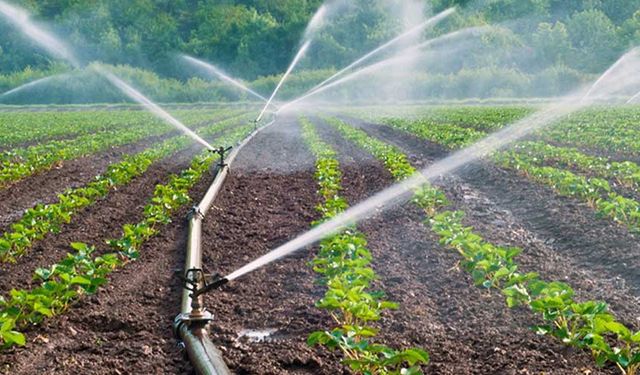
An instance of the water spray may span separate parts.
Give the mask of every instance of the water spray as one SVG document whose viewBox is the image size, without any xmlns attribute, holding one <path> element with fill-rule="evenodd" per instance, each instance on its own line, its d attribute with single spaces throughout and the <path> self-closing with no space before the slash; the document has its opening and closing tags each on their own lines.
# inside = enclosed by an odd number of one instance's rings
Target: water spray
<svg viewBox="0 0 640 375">
<path fill-rule="evenodd" d="M 190 56 L 186 55 L 181 55 L 182 58 L 188 62 L 194 65 L 204 69 L 209 72 L 213 74 L 222 80 L 241 90 L 246 92 L 264 102 L 269 101 L 263 96 L 246 86 L 239 81 L 233 78 L 226 74 L 220 69 L 211 64 Z"/>
<path fill-rule="evenodd" d="M 389 48 L 400 41 L 418 33 L 437 24 L 448 17 L 455 12 L 455 6 L 446 10 L 418 25 L 390 40 L 359 58 L 347 66 L 307 91 L 312 92 L 324 86 L 351 69 L 357 66 L 383 51 Z"/>
<path fill-rule="evenodd" d="M 63 59 L 69 62 L 74 67 L 78 69 L 81 65 L 69 48 L 52 34 L 52 33 L 45 31 L 43 27 L 38 25 L 32 21 L 29 13 L 25 10 L 17 6 L 8 4 L 7 2 L 0 0 L 0 13 L 4 15 L 6 20 L 13 24 L 28 37 L 37 43 L 52 55 Z"/>
<path fill-rule="evenodd" d="M 67 78 L 72 74 L 68 73 L 63 73 L 41 78 L 24 84 L 20 86 L 14 88 L 1 94 L 0 93 L 0 98 L 4 98 L 27 89 L 44 84 L 56 79 L 62 79 Z"/>
<path fill-rule="evenodd" d="M 216 150 L 211 145 L 179 121 L 128 84 L 101 66 L 94 66 L 95 71 L 104 77 L 126 95 L 131 99 L 142 105 L 153 114 L 159 118 L 174 126 L 203 146 L 210 150 Z"/>
<path fill-rule="evenodd" d="M 534 132 L 542 129 L 568 115 L 584 108 L 593 103 L 587 99 L 593 92 L 595 87 L 605 85 L 604 89 L 609 89 L 608 85 L 620 86 L 615 82 L 607 82 L 613 71 L 620 66 L 627 63 L 637 63 L 638 54 L 635 49 L 623 56 L 608 70 L 597 81 L 584 95 L 570 95 L 563 100 L 521 120 L 495 133 L 472 145 L 438 161 L 409 178 L 382 191 L 370 198 L 350 208 L 341 214 L 260 257 L 224 277 L 227 281 L 232 281 L 244 275 L 313 244 L 340 231 L 345 228 L 371 216 L 380 210 L 389 208 L 406 201 L 414 194 L 415 190 L 427 183 L 445 174 L 449 174 L 470 163 L 487 156 Z M 625 77 L 628 81 L 634 77 Z"/>
<path fill-rule="evenodd" d="M 327 14 L 328 9 L 326 4 L 322 4 L 318 9 L 312 18 L 307 27 L 304 33 L 303 40 L 311 40 L 311 35 L 321 28 L 323 26 L 325 18 Z"/>
<path fill-rule="evenodd" d="M 449 42 L 455 39 L 465 37 L 476 37 L 485 33 L 492 28 L 485 26 L 480 27 L 472 27 L 452 32 L 426 41 L 414 46 L 404 49 L 393 56 L 386 59 L 361 68 L 341 78 L 310 91 L 280 107 L 280 112 L 311 97 L 326 91 L 331 88 L 345 83 L 365 74 L 373 72 L 396 63 L 402 62 L 408 58 L 414 58 L 425 52 L 420 50 L 433 47 L 446 42 Z"/>
<path fill-rule="evenodd" d="M 636 47 L 629 51 L 625 56 L 627 58 L 622 58 L 620 59 L 599 77 L 586 93 L 583 97 L 582 100 L 590 99 L 593 94 L 596 90 L 600 89 L 601 84 L 615 74 L 619 68 L 629 63 L 629 59 L 633 57 L 640 58 L 640 47 Z M 624 71 L 621 73 L 625 73 Z"/>
<path fill-rule="evenodd" d="M 266 111 L 282 86 L 292 71 L 301 59 L 305 54 L 311 43 L 309 39 L 303 45 L 298 52 L 287 70 L 274 90 L 264 107 L 255 121 L 256 123 L 260 122 Z"/>
<path fill-rule="evenodd" d="M 638 92 L 627 101 L 626 104 L 631 104 L 635 102 L 639 97 L 640 99 L 640 92 Z"/>
</svg>

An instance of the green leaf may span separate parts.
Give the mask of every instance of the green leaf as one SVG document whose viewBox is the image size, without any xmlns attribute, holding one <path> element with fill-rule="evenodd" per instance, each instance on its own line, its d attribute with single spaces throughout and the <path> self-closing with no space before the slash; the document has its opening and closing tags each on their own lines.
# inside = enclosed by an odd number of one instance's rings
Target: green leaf
<svg viewBox="0 0 640 375">
<path fill-rule="evenodd" d="M 325 341 L 326 343 L 327 334 L 323 331 L 319 331 L 311 333 L 307 339 L 307 345 L 312 346 L 323 344 Z"/>
<path fill-rule="evenodd" d="M 1 332 L 2 337 L 6 344 L 24 346 L 26 343 L 26 338 L 22 333 L 15 331 L 8 331 L 6 332 Z"/>
<path fill-rule="evenodd" d="M 91 281 L 87 278 L 82 276 L 74 276 L 69 282 L 70 284 L 87 285 L 91 285 Z"/>
<path fill-rule="evenodd" d="M 88 249 L 88 245 L 84 243 L 76 242 L 74 242 L 69 245 L 72 247 L 72 248 L 78 251 L 87 251 Z"/>
<path fill-rule="evenodd" d="M 414 348 L 412 349 L 407 349 L 402 353 L 406 361 L 412 366 L 418 363 L 427 364 L 429 361 L 429 356 L 427 352 L 421 349 Z"/>
</svg>

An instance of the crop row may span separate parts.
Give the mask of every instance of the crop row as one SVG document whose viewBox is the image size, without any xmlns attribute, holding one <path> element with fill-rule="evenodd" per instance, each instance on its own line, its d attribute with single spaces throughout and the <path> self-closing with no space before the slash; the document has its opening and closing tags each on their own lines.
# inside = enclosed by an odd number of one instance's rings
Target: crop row
<svg viewBox="0 0 640 375">
<path fill-rule="evenodd" d="M 550 186 L 560 195 L 576 198 L 587 202 L 601 217 L 607 217 L 626 226 L 632 233 L 640 233 L 640 203 L 633 199 L 627 198 L 613 191 L 608 181 L 600 178 L 580 176 L 569 171 L 541 165 L 539 163 L 543 160 L 527 154 L 512 151 L 497 153 L 493 158 L 502 167 L 518 171 L 530 179 Z"/>
<path fill-rule="evenodd" d="M 441 125 L 454 125 L 473 129 L 485 132 L 495 131 L 524 118 L 535 111 L 536 107 L 532 106 L 473 106 L 441 107 L 437 106 L 429 107 L 419 106 L 415 107 L 381 108 L 349 109 L 342 111 L 370 121 L 384 121 L 388 118 L 400 117 L 414 119 L 419 119 L 423 122 L 434 126 Z M 559 123 L 559 127 L 565 127 L 577 130 L 583 128 L 593 130 L 614 132 L 631 130 L 636 132 L 640 130 L 640 110 L 636 107 L 604 107 L 596 106 L 569 115 Z"/>
<path fill-rule="evenodd" d="M 341 112 L 371 121 L 384 121 L 388 118 L 395 118 L 400 117 L 408 119 L 420 119 L 423 123 L 435 126 L 444 124 L 475 129 L 482 131 L 492 131 L 497 130 L 524 117 L 532 112 L 534 108 L 521 106 L 449 106 L 430 106 L 418 105 L 416 106 L 361 108 L 353 108 L 345 109 Z"/>
<path fill-rule="evenodd" d="M 426 121 L 418 120 L 392 119 L 386 119 L 385 125 L 418 135 L 423 138 L 445 146 L 451 149 L 462 148 L 470 145 L 485 137 L 485 133 L 477 130 L 454 125 L 435 125 Z"/>
<path fill-rule="evenodd" d="M 585 201 L 603 217 L 609 218 L 628 227 L 631 232 L 640 231 L 640 204 L 636 200 L 625 197 L 613 191 L 609 183 L 602 178 L 578 176 L 569 171 L 541 165 L 545 160 L 549 161 L 553 159 L 563 163 L 577 166 L 594 174 L 608 178 L 612 177 L 626 184 L 636 184 L 640 177 L 637 164 L 630 162 L 611 162 L 603 158 L 592 157 L 582 154 L 576 149 L 545 146 L 539 143 L 523 143 L 512 151 L 497 152 L 493 157 L 494 161 L 504 168 L 517 170 L 539 183 L 550 186 L 561 195 L 575 198 Z M 436 127 L 429 127 L 418 121 L 396 120 L 388 120 L 387 124 L 427 140 L 439 143 L 453 149 L 472 144 L 482 137 L 484 133 L 468 134 L 459 133 L 459 127 L 443 125 Z M 519 147 L 532 151 L 530 154 L 517 152 Z M 586 138 L 598 139 L 590 135 Z M 534 147 L 537 152 L 533 153 Z"/>
<path fill-rule="evenodd" d="M 192 143 L 191 139 L 186 136 L 178 136 L 169 139 L 158 145 L 149 148 L 137 154 L 125 156 L 123 161 L 110 165 L 104 174 L 95 177 L 93 181 L 84 186 L 67 190 L 58 196 L 58 202 L 46 205 L 40 204 L 27 210 L 19 221 L 11 225 L 10 230 L 4 233 L 0 239 L 0 262 L 13 262 L 28 251 L 35 241 L 42 240 L 47 233 L 58 233 L 63 225 L 71 222 L 73 216 L 81 210 L 93 204 L 99 199 L 106 197 L 110 192 L 127 184 L 136 177 L 141 175 L 148 169 L 151 164 L 168 156 L 186 147 Z M 238 122 L 235 117 L 218 123 L 201 131 L 202 136 L 210 136 Z"/>
<path fill-rule="evenodd" d="M 98 111 L 89 113 L 79 112 L 57 112 L 25 113 L 25 120 L 19 120 L 14 123 L 0 123 L 0 129 L 7 132 L 20 134 L 10 136 L 23 138 L 31 145 L 43 145 L 56 141 L 70 141 L 81 136 L 109 132 L 126 131 L 130 128 L 147 127 L 151 129 L 172 129 L 169 125 L 149 113 L 141 111 Z M 183 122 L 192 126 L 211 120 L 211 118 L 229 116 L 240 113 L 236 109 L 220 109 L 213 111 L 179 111 L 175 113 Z M 28 146 L 5 150 L 0 155 L 0 161 L 25 159 L 30 155 L 32 148 Z M 32 132 L 38 133 L 34 137 L 28 137 Z M 4 115 L 12 115 L 12 113 L 0 113 L 0 117 Z M 26 119 L 33 122 L 29 123 Z"/>
<path fill-rule="evenodd" d="M 0 148 L 6 148 L 15 147 L 28 142 L 30 143 L 59 138 L 66 138 L 129 127 L 137 127 L 152 122 L 160 124 L 162 122 L 144 111 L 119 110 L 115 111 L 95 110 L 97 111 L 57 112 L 10 112 L 0 113 Z M 174 112 L 177 118 L 192 124 L 209 119 L 213 116 L 217 116 L 226 112 L 233 113 L 229 110 L 179 110 Z"/>
<path fill-rule="evenodd" d="M 384 293 L 371 291 L 371 284 L 377 277 L 370 265 L 372 258 L 365 236 L 352 227 L 321 241 L 318 253 L 312 262 L 314 271 L 320 274 L 320 282 L 328 288 L 325 294 L 315 305 L 319 308 L 329 311 L 337 327 L 329 331 L 318 331 L 311 334 L 308 338 L 309 345 L 322 345 L 332 350 L 339 349 L 346 358 L 342 361 L 358 374 L 415 374 L 420 373 L 419 365 L 428 363 L 429 359 L 427 352 L 417 348 L 406 349 L 401 351 L 372 342 L 379 331 L 370 324 L 379 320 L 384 310 L 397 308 L 397 304 L 384 300 Z M 330 219 L 347 209 L 347 203 L 340 195 L 342 175 L 335 151 L 326 143 L 321 140 L 312 123 L 305 118 L 301 119 L 304 140 L 316 158 L 316 168 L 315 177 L 319 185 L 318 194 L 323 202 L 316 207 L 322 217 L 318 224 Z"/>
<path fill-rule="evenodd" d="M 544 140 L 575 146 L 598 149 L 607 151 L 612 150 L 625 153 L 636 153 L 640 152 L 640 129 L 629 127 L 616 127 L 609 123 L 586 122 L 562 122 L 539 133 L 540 138 Z"/>
<path fill-rule="evenodd" d="M 143 139 L 168 133 L 173 129 L 166 124 L 154 121 L 134 127 L 129 127 L 122 129 L 114 129 L 96 133 L 84 135 L 73 139 L 54 141 L 17 150 L 8 151 L 3 154 L 4 158 L 0 164 L 0 189 L 7 186 L 33 174 L 53 167 L 65 161 L 103 151 L 110 148 L 134 143 Z M 202 120 L 198 116 L 198 121 Z"/>
<path fill-rule="evenodd" d="M 431 107 L 427 110 L 418 111 L 415 116 L 402 115 L 402 121 L 392 114 L 371 115 L 372 109 L 367 112 L 360 110 L 347 110 L 346 112 L 369 121 L 376 120 L 391 126 L 418 134 L 431 141 L 442 144 L 453 149 L 468 145 L 482 137 L 487 133 L 500 129 L 521 119 L 533 111 L 533 108 L 501 106 L 490 107 L 472 106 L 454 108 Z M 620 108 L 610 109 L 597 107 L 569 115 L 555 125 L 536 133 L 540 139 L 575 146 L 631 153 L 640 152 L 640 111 L 636 108 Z"/>
<path fill-rule="evenodd" d="M 426 222 L 440 238 L 440 243 L 458 252 L 464 259 L 463 267 L 471 274 L 475 285 L 489 289 L 499 289 L 505 297 L 508 307 L 526 306 L 540 317 L 543 323 L 535 327 L 536 333 L 555 337 L 566 345 L 589 350 L 595 358 L 597 365 L 601 366 L 608 362 L 616 364 L 625 375 L 634 375 L 640 367 L 640 331 L 635 333 L 618 321 L 608 310 L 607 304 L 599 301 L 579 302 L 575 300 L 573 289 L 567 283 L 543 281 L 536 273 L 519 273 L 515 257 L 523 251 L 515 247 L 498 246 L 486 241 L 471 228 L 463 225 L 464 212 L 460 211 L 452 211 L 442 210 L 449 204 L 443 193 L 428 184 L 420 188 L 412 201 L 426 212 L 427 218 Z M 330 122 L 349 139 L 365 149 L 387 151 L 385 156 L 382 151 L 372 154 L 383 162 L 390 159 L 401 160 L 400 151 L 374 138 L 337 120 Z M 416 171 L 413 167 L 405 165 L 394 171 L 389 169 L 394 176 L 410 177 Z"/>
<path fill-rule="evenodd" d="M 612 161 L 606 158 L 588 155 L 583 153 L 576 148 L 560 147 L 540 142 L 522 142 L 513 147 L 513 150 L 521 154 L 525 154 L 537 163 L 546 163 L 571 168 L 586 174 L 595 175 L 615 181 L 619 184 L 631 189 L 638 190 L 640 187 L 640 166 L 634 162 L 628 161 L 618 162 Z"/>
<path fill-rule="evenodd" d="M 106 241 L 115 252 L 94 257 L 95 247 L 80 243 L 72 243 L 73 252 L 69 253 L 64 260 L 48 268 L 37 269 L 33 278 L 43 281 L 40 286 L 31 290 L 12 290 L 7 299 L 0 297 L 0 345 L 7 347 L 26 344 L 26 338 L 21 331 L 28 327 L 41 323 L 44 319 L 64 313 L 71 304 L 83 295 L 96 293 L 99 287 L 107 283 L 107 276 L 115 270 L 138 258 L 141 247 L 149 239 L 158 233 L 162 226 L 170 222 L 172 215 L 191 201 L 189 191 L 212 166 L 219 156 L 206 150 L 195 157 L 189 167 L 178 174 L 170 176 L 168 184 L 156 186 L 153 196 L 145 207 L 143 219 L 135 224 L 127 224 L 123 226 L 123 233 L 120 238 Z M 215 141 L 221 144 L 233 144 L 245 138 L 253 129 L 253 125 L 249 124 L 233 130 Z"/>
</svg>

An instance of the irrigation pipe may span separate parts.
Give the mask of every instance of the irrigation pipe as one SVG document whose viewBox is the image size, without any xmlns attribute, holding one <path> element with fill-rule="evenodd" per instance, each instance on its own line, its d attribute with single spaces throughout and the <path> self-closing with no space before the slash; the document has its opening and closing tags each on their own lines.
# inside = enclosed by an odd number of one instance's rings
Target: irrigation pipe
<svg viewBox="0 0 640 375">
<path fill-rule="evenodd" d="M 201 202 L 192 209 L 188 217 L 189 225 L 185 264 L 182 279 L 184 283 L 181 305 L 181 313 L 174 319 L 174 331 L 186 350 L 190 360 L 198 374 L 209 375 L 226 375 L 231 374 L 220 352 L 213 344 L 208 334 L 207 327 L 214 317 L 206 309 L 203 304 L 203 294 L 212 289 L 224 284 L 227 280 L 209 276 L 202 272 L 202 222 L 221 189 L 224 182 L 229 173 L 229 168 L 241 150 L 260 132 L 273 124 L 275 119 L 265 125 L 255 130 L 229 153 L 225 158 L 225 148 L 219 149 L 221 157 L 216 176 Z"/>
</svg>

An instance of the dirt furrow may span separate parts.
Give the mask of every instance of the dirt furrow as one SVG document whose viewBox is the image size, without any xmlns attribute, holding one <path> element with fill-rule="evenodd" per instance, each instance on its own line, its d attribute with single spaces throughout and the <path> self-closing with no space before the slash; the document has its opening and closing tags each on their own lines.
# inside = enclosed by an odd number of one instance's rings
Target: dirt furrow
<svg viewBox="0 0 640 375">
<path fill-rule="evenodd" d="M 37 204 L 48 204 L 56 201 L 58 194 L 62 193 L 68 189 L 83 186 L 90 182 L 98 175 L 104 172 L 109 165 L 119 162 L 126 155 L 134 154 L 179 134 L 173 131 L 165 135 L 151 137 L 135 143 L 119 147 L 110 148 L 109 150 L 92 155 L 61 162 L 59 166 L 32 175 L 5 188 L 0 189 L 0 233 L 6 231 L 12 223 L 19 219 L 26 209 L 33 207 Z M 225 116 L 209 121 L 196 124 L 193 128 L 199 128 L 229 118 Z"/>
<path fill-rule="evenodd" d="M 127 223 L 136 223 L 142 219 L 144 207 L 152 196 L 156 185 L 166 183 L 170 174 L 177 173 L 188 166 L 190 161 L 198 148 L 194 146 L 162 161 L 152 164 L 144 174 L 125 186 L 113 191 L 107 196 L 73 216 L 71 223 L 64 225 L 60 233 L 48 233 L 43 240 L 36 241 L 31 249 L 14 264 L 0 264 L 0 277 L 4 281 L 0 286 L 0 293 L 4 295 L 11 289 L 32 288 L 40 283 L 32 279 L 33 272 L 39 267 L 47 267 L 62 260 L 65 254 L 72 250 L 69 246 L 71 242 L 82 242 L 94 245 L 99 249 L 98 253 L 110 251 L 104 240 L 120 237 L 123 225 Z"/>
<path fill-rule="evenodd" d="M 307 230 L 317 215 L 314 208 L 318 201 L 314 177 L 314 160 L 302 141 L 299 126 L 294 119 L 284 119 L 256 138 L 240 155 L 229 179 L 204 224 L 205 264 L 212 271 L 227 273 Z M 286 373 L 337 374 L 343 371 L 337 360 L 326 354 L 322 355 L 305 344 L 308 333 L 328 326 L 329 319 L 314 308 L 313 303 L 321 296 L 321 288 L 315 284 L 314 274 L 308 264 L 313 255 L 309 250 L 304 250 L 292 256 L 262 268 L 231 283 L 226 287 L 206 297 L 206 303 L 217 316 L 213 326 L 213 334 L 232 372 L 239 374 L 281 374 Z M 271 333 L 262 340 L 250 339 L 250 335 L 262 331 Z"/>
<path fill-rule="evenodd" d="M 556 261 L 546 260 L 557 273 L 549 273 L 550 279 L 557 276 L 566 277 L 566 266 L 579 268 L 584 275 L 582 283 L 586 290 L 594 290 L 589 284 L 610 285 L 612 280 L 616 280 L 618 292 L 622 296 L 627 287 L 635 297 L 640 294 L 640 244 L 635 236 L 629 233 L 627 229 L 606 219 L 600 219 L 590 207 L 573 199 L 558 196 L 549 188 L 530 181 L 510 171 L 505 171 L 485 162 L 480 162 L 464 168 L 456 173 L 469 187 L 487 197 L 496 208 L 496 212 L 501 209 L 511 213 L 520 224 L 531 236 L 543 242 L 549 253 L 556 253 L 561 258 L 553 257 Z M 421 158 L 427 163 L 445 155 L 445 150 L 429 142 L 385 126 L 366 123 L 361 121 L 351 120 L 351 123 L 368 132 L 373 136 L 394 143 L 414 157 Z M 455 187 L 460 185 L 460 180 L 439 183 L 452 194 L 456 193 Z M 498 240 L 499 234 L 505 235 L 510 233 L 510 229 L 496 228 L 494 237 Z M 486 212 L 482 220 L 478 219 L 478 225 L 482 226 L 493 213 Z M 606 289 L 600 294 L 607 296 L 611 289 Z M 509 237 L 502 236 L 502 242 L 509 242 Z M 458 194 L 464 200 L 464 193 L 458 190 Z M 575 280 L 576 286 L 580 289 L 580 280 Z M 440 156 L 432 150 L 440 148 Z M 524 248 L 528 247 L 529 243 L 525 241 Z M 532 265 L 540 263 L 532 260 Z M 556 262 L 562 258 L 561 264 Z"/>
</svg>

